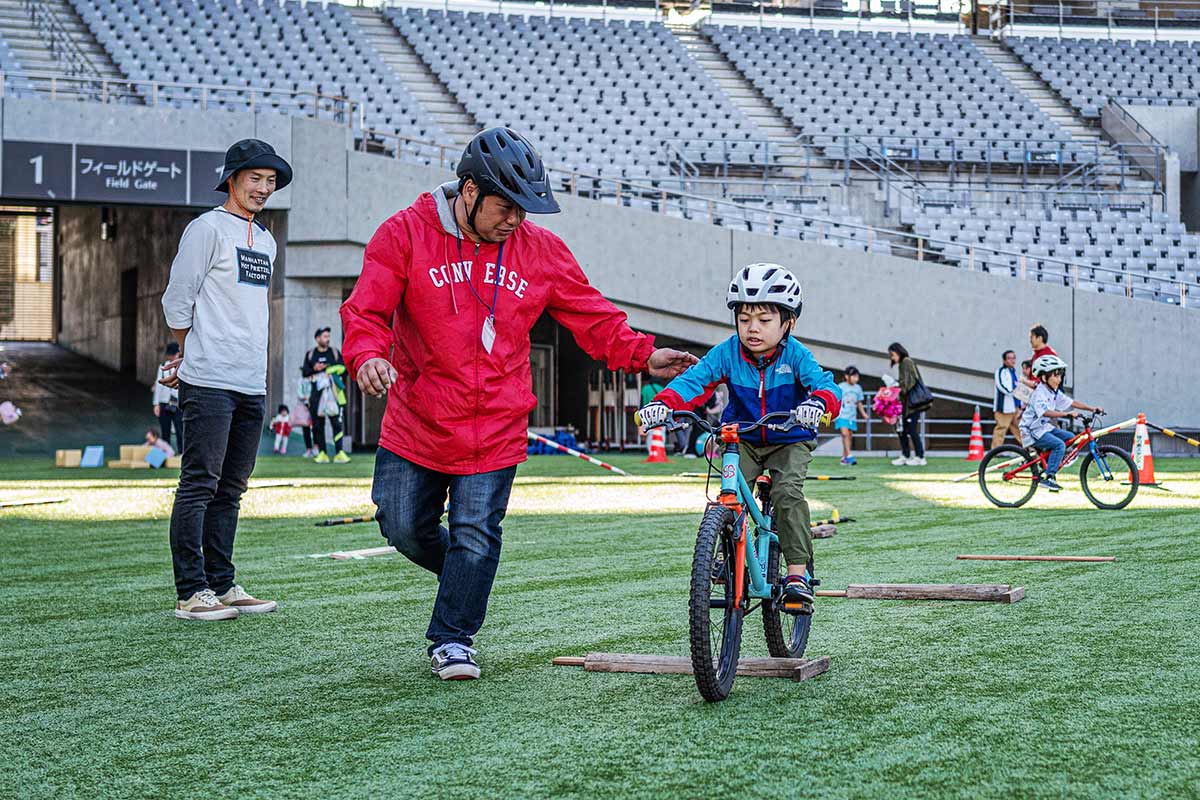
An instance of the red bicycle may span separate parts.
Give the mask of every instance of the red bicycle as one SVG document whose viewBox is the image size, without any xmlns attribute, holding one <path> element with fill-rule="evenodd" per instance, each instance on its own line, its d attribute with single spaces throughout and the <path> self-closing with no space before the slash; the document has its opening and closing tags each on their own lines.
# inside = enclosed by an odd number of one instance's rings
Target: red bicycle
<svg viewBox="0 0 1200 800">
<path fill-rule="evenodd" d="M 1139 473 L 1130 454 L 1119 446 L 1099 443 L 1091 428 L 1103 412 L 1095 412 L 1085 420 L 1083 431 L 1069 441 L 1060 469 L 1064 469 L 1075 461 L 1080 453 L 1084 453 L 1079 466 L 1080 485 L 1085 495 L 1092 504 L 1101 509 L 1114 510 L 1125 508 L 1136 496 L 1139 486 Z M 981 489 L 989 501 L 1000 507 L 1014 508 L 1022 506 L 1034 496 L 1046 466 L 1049 452 L 1013 445 L 1003 445 L 988 451 L 980 464 L 978 474 Z"/>
</svg>

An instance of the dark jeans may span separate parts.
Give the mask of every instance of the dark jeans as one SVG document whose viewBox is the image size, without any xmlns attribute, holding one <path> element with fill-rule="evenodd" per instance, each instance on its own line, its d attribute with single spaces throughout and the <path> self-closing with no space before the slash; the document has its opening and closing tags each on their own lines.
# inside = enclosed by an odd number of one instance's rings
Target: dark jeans
<svg viewBox="0 0 1200 800">
<path fill-rule="evenodd" d="M 455 642 L 470 646 L 483 622 L 501 551 L 502 521 L 505 515 L 516 467 L 472 475 L 451 475 L 428 470 L 380 447 L 377 451 L 372 491 L 381 532 L 391 545 L 416 564 L 439 576 L 439 586 L 426 638 L 430 640 L 429 653 L 444 643 Z M 440 523 L 448 495 L 450 503 L 448 529 Z"/>
<path fill-rule="evenodd" d="M 254 466 L 265 414 L 265 396 L 244 394 L 228 390 L 195 386 L 180 382 L 179 392 L 184 424 L 188 431 L 188 447 L 183 451 L 180 481 L 175 496 L 170 526 L 170 541 L 177 594 L 180 599 L 186 599 L 196 592 L 208 588 L 221 595 L 234 585 L 232 556 L 241 498 Z"/>
<path fill-rule="evenodd" d="M 318 410 L 320 393 L 314 391 L 314 397 L 309 400 L 309 409 L 312 420 L 312 435 L 318 452 L 326 452 L 326 429 L 325 422 L 327 418 L 319 415 Z M 340 407 L 338 416 L 329 418 L 332 428 L 334 443 L 334 455 L 340 450 L 343 436 L 343 426 L 341 416 L 342 410 Z"/>
<path fill-rule="evenodd" d="M 915 452 L 916 457 L 923 458 L 925 454 L 925 449 L 920 434 L 920 418 L 924 412 L 919 411 L 912 414 L 904 416 L 901 427 L 898 433 L 903 456 L 910 457 L 910 452 Z"/>
<path fill-rule="evenodd" d="M 1058 470 L 1065 454 L 1065 443 L 1075 436 L 1066 430 L 1056 428 L 1046 432 L 1034 442 L 1034 447 L 1040 451 L 1049 451 L 1045 473 L 1046 477 L 1053 478 L 1057 475 Z"/>
<path fill-rule="evenodd" d="M 306 453 L 313 448 L 313 441 L 312 426 L 301 426 L 301 429 L 305 446 Z"/>
<path fill-rule="evenodd" d="M 177 406 L 159 403 L 159 417 L 161 438 L 168 443 L 172 443 L 176 452 L 181 455 L 184 448 L 183 419 L 182 410 Z M 173 427 L 175 432 L 175 438 L 173 441 L 170 435 Z"/>
</svg>

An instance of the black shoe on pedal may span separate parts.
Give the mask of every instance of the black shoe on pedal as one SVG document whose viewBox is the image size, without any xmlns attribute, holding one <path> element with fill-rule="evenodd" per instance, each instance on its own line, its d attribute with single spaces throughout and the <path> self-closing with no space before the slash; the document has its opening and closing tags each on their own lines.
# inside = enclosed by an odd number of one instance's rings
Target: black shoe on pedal
<svg viewBox="0 0 1200 800">
<path fill-rule="evenodd" d="M 810 583 L 806 576 L 786 576 L 782 590 L 780 601 L 780 606 L 783 611 L 795 614 L 811 614 L 814 595 Z"/>
</svg>

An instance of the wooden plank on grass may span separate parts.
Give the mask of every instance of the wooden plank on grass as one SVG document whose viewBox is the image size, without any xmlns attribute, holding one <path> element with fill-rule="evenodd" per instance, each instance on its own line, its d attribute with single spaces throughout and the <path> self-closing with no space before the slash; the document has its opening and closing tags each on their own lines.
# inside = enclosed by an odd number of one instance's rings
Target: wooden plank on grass
<svg viewBox="0 0 1200 800">
<path fill-rule="evenodd" d="M 1058 562 L 1114 562 L 1116 557 L 1104 556 L 1068 556 L 1046 555 L 993 555 L 971 554 L 960 554 L 955 557 L 959 560 L 986 560 L 1009 561 L 1035 561 Z"/>
<path fill-rule="evenodd" d="M 1025 595 L 1025 591 L 1024 587 L 1016 587 L 1007 592 L 1002 595 L 998 602 L 1006 603 L 1010 604 L 1015 603 L 1023 599 Z"/>
<path fill-rule="evenodd" d="M 586 671 L 655 674 L 692 674 L 692 666 L 690 657 L 598 652 L 588 654 L 586 658 L 570 657 L 560 657 L 553 659 L 553 664 L 561 666 L 583 666 Z M 792 659 L 761 657 L 744 658 L 739 660 L 737 675 L 745 677 L 780 677 L 798 680 L 806 680 L 828 671 L 831 662 L 828 655 L 813 659 Z"/>
<path fill-rule="evenodd" d="M 330 553 L 327 557 L 337 560 L 341 560 L 360 559 L 369 557 L 393 554 L 398 552 L 394 547 L 388 546 Z"/>
<path fill-rule="evenodd" d="M 1005 584 L 879 584 L 853 585 L 847 586 L 846 597 L 850 599 L 928 600 L 986 601 L 995 602 L 1014 602 L 1021 597 L 1013 597 L 1013 587 Z"/>
<path fill-rule="evenodd" d="M 17 500 L 6 501 L 0 502 L 0 508 L 7 508 L 28 506 L 60 503 L 67 502 L 67 498 L 63 497 Z"/>
<path fill-rule="evenodd" d="M 552 664 L 558 666 L 570 666 L 581 667 L 585 666 L 586 657 L 570 656 L 560 656 L 552 659 Z"/>
<path fill-rule="evenodd" d="M 847 596 L 847 592 L 844 590 L 816 590 L 813 595 L 820 597 L 841 597 L 843 598 Z"/>
<path fill-rule="evenodd" d="M 816 539 L 821 539 L 832 538 L 836 533 L 836 526 L 832 524 L 825 524 L 816 526 L 811 529 L 811 538 Z"/>
</svg>

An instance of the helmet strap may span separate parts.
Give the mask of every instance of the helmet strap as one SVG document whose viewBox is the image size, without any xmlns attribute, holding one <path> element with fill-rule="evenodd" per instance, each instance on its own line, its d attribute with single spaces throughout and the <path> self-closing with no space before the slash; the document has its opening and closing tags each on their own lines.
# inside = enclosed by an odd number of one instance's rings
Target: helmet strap
<svg viewBox="0 0 1200 800">
<path fill-rule="evenodd" d="M 472 179 L 476 186 L 477 190 L 477 196 L 467 213 L 467 228 L 478 241 L 491 244 L 496 243 L 491 240 L 483 236 L 476 228 L 476 218 L 481 208 L 486 195 L 478 183 Z M 465 178 L 462 185 L 465 186 Z M 460 187 L 460 195 L 463 193 Z"/>
</svg>

